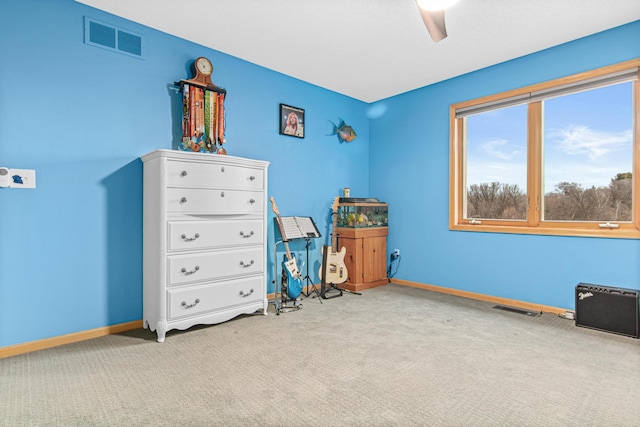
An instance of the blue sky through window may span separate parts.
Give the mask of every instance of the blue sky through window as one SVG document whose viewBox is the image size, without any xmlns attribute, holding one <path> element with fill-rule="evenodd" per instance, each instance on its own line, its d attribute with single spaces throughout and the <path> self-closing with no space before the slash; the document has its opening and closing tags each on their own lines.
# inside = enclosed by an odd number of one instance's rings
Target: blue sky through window
<svg viewBox="0 0 640 427">
<path fill-rule="evenodd" d="M 585 188 L 593 186 L 607 186 L 615 174 L 632 171 L 632 127 L 633 123 L 632 82 L 614 85 L 545 100 L 543 105 L 544 117 L 544 193 L 552 192 L 556 184 L 563 181 L 579 183 Z M 516 184 L 526 193 L 527 129 L 527 105 L 517 106 L 495 110 L 467 117 L 467 185 L 497 181 L 501 183 Z"/>
<path fill-rule="evenodd" d="M 527 104 L 507 108 L 494 110 L 467 117 L 467 169 L 466 173 L 467 185 L 496 182 L 512 184 L 517 184 L 523 192 L 526 192 L 527 166 Z"/>
<path fill-rule="evenodd" d="M 544 141 L 545 193 L 553 190 L 555 184 L 562 181 L 580 183 L 585 188 L 593 186 L 607 186 L 617 173 L 632 172 L 632 83 L 628 82 L 546 100 L 544 104 L 544 120 L 545 126 Z"/>
</svg>

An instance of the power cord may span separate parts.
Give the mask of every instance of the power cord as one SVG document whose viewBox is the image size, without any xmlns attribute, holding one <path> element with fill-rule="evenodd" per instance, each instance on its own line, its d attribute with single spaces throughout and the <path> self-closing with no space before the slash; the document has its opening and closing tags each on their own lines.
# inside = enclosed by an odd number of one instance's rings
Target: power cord
<svg viewBox="0 0 640 427">
<path fill-rule="evenodd" d="M 575 313 L 571 311 L 566 311 L 563 313 L 558 313 L 558 317 L 569 320 L 575 320 Z"/>
<path fill-rule="evenodd" d="M 390 279 L 397 274 L 401 259 L 401 256 L 394 253 L 392 253 L 390 257 L 390 262 L 387 271 L 387 278 Z M 392 267 L 394 263 L 396 260 L 398 261 L 395 268 L 395 271 L 392 275 Z"/>
</svg>

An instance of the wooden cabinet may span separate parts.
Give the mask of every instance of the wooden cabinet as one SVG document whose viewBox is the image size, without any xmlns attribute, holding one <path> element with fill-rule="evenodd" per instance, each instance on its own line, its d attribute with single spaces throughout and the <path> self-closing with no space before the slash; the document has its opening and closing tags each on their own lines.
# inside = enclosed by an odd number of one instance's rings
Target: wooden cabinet
<svg viewBox="0 0 640 427">
<path fill-rule="evenodd" d="M 345 263 L 348 273 L 348 281 L 339 286 L 348 290 L 357 291 L 387 284 L 386 243 L 388 231 L 388 227 L 358 228 L 336 228 L 338 236 L 338 248 L 346 247 Z"/>
<path fill-rule="evenodd" d="M 228 156 L 184 152 L 173 150 L 157 150 L 142 157 L 144 169 L 143 223 L 143 326 L 157 332 L 157 342 L 163 342 L 167 331 L 174 329 L 186 329 L 194 325 L 220 323 L 242 314 L 247 314 L 262 310 L 265 315 L 268 307 L 266 295 L 266 216 L 267 162 Z"/>
</svg>

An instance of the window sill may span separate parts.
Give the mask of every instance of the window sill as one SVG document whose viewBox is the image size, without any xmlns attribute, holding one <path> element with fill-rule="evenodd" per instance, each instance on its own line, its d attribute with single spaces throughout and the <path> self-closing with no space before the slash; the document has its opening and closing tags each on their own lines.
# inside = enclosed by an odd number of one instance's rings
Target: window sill
<svg viewBox="0 0 640 427">
<path fill-rule="evenodd" d="M 581 225 L 580 228 L 576 227 L 568 227 L 564 224 L 560 225 L 552 224 L 547 224 L 536 227 L 520 226 L 513 226 L 486 224 L 450 224 L 449 229 L 453 231 L 465 231 L 495 233 L 561 236 L 582 237 L 607 238 L 640 239 L 640 230 L 632 226 L 626 224 L 617 229 L 602 229 L 595 225 L 591 228 L 587 228 Z"/>
</svg>

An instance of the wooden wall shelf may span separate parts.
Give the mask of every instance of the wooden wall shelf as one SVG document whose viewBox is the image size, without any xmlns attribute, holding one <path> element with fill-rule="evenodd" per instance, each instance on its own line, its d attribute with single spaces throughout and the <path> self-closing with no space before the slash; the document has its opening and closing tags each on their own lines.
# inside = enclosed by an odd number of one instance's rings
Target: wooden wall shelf
<svg viewBox="0 0 640 427">
<path fill-rule="evenodd" d="M 203 89 L 225 94 L 227 93 L 226 89 L 224 89 L 214 85 L 205 85 L 201 83 L 190 80 L 185 80 L 183 79 L 178 82 L 174 82 L 175 85 L 180 87 L 182 90 L 182 87 L 186 84 L 195 86 Z"/>
</svg>

